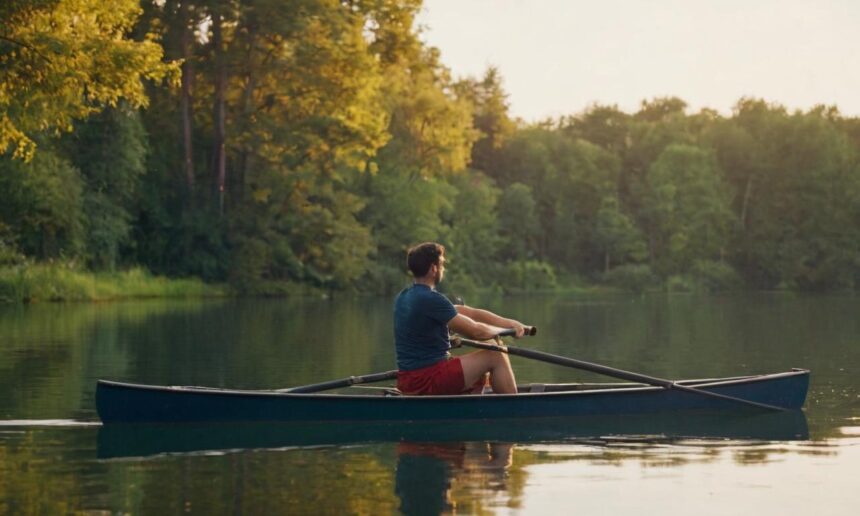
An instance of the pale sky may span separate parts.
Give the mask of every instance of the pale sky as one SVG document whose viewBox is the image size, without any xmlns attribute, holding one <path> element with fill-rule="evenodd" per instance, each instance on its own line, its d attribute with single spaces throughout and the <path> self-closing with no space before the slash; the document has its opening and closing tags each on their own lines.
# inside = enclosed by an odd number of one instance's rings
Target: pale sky
<svg viewBox="0 0 860 516">
<path fill-rule="evenodd" d="M 513 115 L 529 121 L 581 112 L 591 103 L 614 104 L 626 112 L 637 111 L 641 99 L 659 96 L 680 96 L 694 111 L 707 106 L 728 115 L 739 97 L 751 96 L 782 104 L 791 110 L 809 108 L 817 104 L 836 105 L 845 116 L 860 116 L 860 0 L 426 0 L 417 22 L 425 27 L 422 40 L 440 49 L 443 63 L 450 68 L 455 77 L 482 76 L 488 66 L 496 66 L 501 72 Z"/>
</svg>

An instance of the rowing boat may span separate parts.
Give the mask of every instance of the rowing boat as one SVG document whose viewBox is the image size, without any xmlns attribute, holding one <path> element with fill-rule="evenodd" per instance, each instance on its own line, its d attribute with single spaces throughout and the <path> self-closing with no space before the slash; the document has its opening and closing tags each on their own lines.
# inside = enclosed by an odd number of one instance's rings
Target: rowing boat
<svg viewBox="0 0 860 516">
<path fill-rule="evenodd" d="M 604 416 L 695 411 L 742 411 L 761 410 L 751 405 L 736 403 L 738 399 L 788 410 L 799 410 L 805 402 L 809 383 L 809 370 L 794 369 L 786 372 L 759 375 L 677 381 L 678 388 L 655 386 L 638 383 L 616 383 L 536 384 L 522 385 L 518 394 L 442 396 L 401 396 L 392 389 L 379 389 L 370 394 L 366 388 L 355 393 L 311 393 L 280 390 L 242 390 L 187 386 L 155 386 L 100 380 L 97 385 L 96 404 L 99 416 L 104 423 L 173 422 L 356 422 L 460 421 L 583 416 Z M 703 392 L 722 396 L 702 396 Z"/>
</svg>

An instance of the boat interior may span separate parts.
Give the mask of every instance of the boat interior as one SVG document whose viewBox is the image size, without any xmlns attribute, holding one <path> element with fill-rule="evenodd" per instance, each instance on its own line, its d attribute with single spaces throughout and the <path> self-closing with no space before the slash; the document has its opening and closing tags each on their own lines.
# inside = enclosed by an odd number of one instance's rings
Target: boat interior
<svg viewBox="0 0 860 516">
<path fill-rule="evenodd" d="M 518 393 L 526 393 L 563 392 L 616 389 L 625 389 L 649 387 L 648 384 L 628 382 L 624 383 L 532 383 L 518 384 Z M 340 390 L 341 394 L 354 394 L 367 395 L 374 392 L 382 396 L 403 396 L 402 392 L 391 386 L 354 385 Z M 681 385 L 694 386 L 718 382 L 742 380 L 764 375 L 749 375 L 744 376 L 717 378 L 682 380 L 676 382 Z M 492 394 L 492 389 L 488 387 L 481 393 L 474 394 Z"/>
</svg>

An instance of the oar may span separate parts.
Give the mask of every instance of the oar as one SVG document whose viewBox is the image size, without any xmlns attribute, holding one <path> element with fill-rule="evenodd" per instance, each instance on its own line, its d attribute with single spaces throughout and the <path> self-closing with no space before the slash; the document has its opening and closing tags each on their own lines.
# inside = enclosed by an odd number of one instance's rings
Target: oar
<svg viewBox="0 0 860 516">
<path fill-rule="evenodd" d="M 275 392 L 294 393 L 310 393 L 334 389 L 347 387 L 358 384 L 378 382 L 397 378 L 397 370 L 388 371 L 359 376 L 351 376 L 346 378 L 313 384 L 282 389 L 279 389 Z"/>
<path fill-rule="evenodd" d="M 504 346 L 471 340 L 457 337 L 459 343 L 467 346 L 506 353 L 545 362 L 597 373 L 612 377 L 685 392 L 722 399 L 759 408 L 778 411 L 783 411 L 787 409 L 776 406 L 703 390 L 681 384 L 668 380 L 619 369 L 544 352 L 511 346 Z M 506 336 L 512 335 L 513 330 L 506 330 L 499 335 Z"/>
</svg>

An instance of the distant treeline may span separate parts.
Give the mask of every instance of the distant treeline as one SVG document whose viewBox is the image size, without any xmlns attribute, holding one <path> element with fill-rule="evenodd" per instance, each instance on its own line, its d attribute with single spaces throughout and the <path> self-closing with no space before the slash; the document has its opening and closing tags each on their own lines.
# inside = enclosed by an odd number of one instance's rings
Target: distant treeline
<svg viewBox="0 0 860 516">
<path fill-rule="evenodd" d="M 531 125 L 511 118 L 499 70 L 490 68 L 482 78 L 452 79 L 437 50 L 422 43 L 414 22 L 419 0 L 197 0 L 193 1 L 12 0 L 0 6 L 0 158 L 0 268 L 28 267 L 45 261 L 97 271 L 144 267 L 156 274 L 228 283 L 242 293 L 279 294 L 301 285 L 386 293 L 405 284 L 404 250 L 412 243 L 434 239 L 447 245 L 454 288 L 542 289 L 600 282 L 625 288 L 716 289 L 741 288 L 854 289 L 860 281 L 860 119 L 842 117 L 833 106 L 796 113 L 758 99 L 740 98 L 730 118 L 708 109 L 690 114 L 681 98 L 645 100 L 635 114 L 597 104 L 578 114 Z"/>
</svg>

